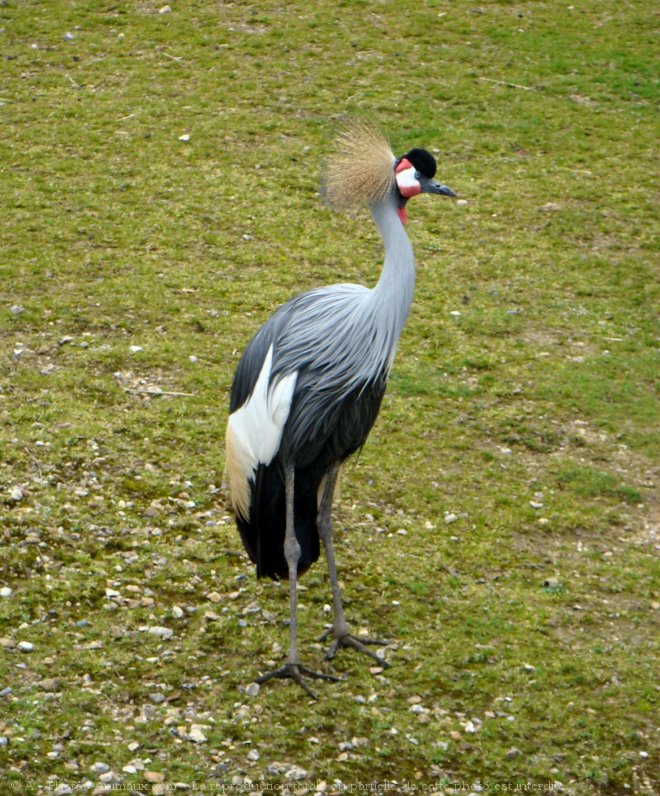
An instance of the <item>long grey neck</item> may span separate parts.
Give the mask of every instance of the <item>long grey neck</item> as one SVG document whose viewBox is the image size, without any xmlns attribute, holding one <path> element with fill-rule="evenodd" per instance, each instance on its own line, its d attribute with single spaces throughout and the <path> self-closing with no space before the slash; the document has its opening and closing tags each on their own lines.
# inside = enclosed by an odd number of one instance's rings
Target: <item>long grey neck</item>
<svg viewBox="0 0 660 796">
<path fill-rule="evenodd" d="M 374 303 L 374 308 L 389 326 L 388 331 L 392 338 L 390 342 L 393 347 L 391 354 L 393 358 L 397 342 L 404 326 L 412 303 L 415 285 L 415 261 L 412 246 L 402 223 L 397 213 L 395 197 L 391 196 L 381 202 L 370 207 L 371 214 L 382 238 L 385 250 L 384 264 L 379 281 L 373 289 L 371 298 Z"/>
</svg>

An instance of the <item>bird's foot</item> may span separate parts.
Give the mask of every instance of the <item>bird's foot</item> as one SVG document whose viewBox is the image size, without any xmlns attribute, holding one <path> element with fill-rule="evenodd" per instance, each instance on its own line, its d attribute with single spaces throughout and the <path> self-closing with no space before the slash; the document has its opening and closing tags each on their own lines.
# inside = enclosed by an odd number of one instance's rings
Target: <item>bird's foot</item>
<svg viewBox="0 0 660 796">
<path fill-rule="evenodd" d="M 346 647 L 351 648 L 367 655 L 376 661 L 384 668 L 388 668 L 392 665 L 382 657 L 369 649 L 367 645 L 373 645 L 386 646 L 389 642 L 385 640 L 363 637 L 357 637 L 348 632 L 340 633 L 336 633 L 332 627 L 321 637 L 321 641 L 326 640 L 333 633 L 334 639 L 325 656 L 325 660 L 333 660 L 339 648 Z"/>
<path fill-rule="evenodd" d="M 335 676 L 313 671 L 300 664 L 287 662 L 285 665 L 278 669 L 267 673 L 256 679 L 257 684 L 262 684 L 273 678 L 282 679 L 288 678 L 292 679 L 301 686 L 308 696 L 315 700 L 318 699 L 316 695 L 303 680 L 303 676 L 313 679 L 325 680 L 331 682 L 338 682 L 340 678 Z"/>
</svg>

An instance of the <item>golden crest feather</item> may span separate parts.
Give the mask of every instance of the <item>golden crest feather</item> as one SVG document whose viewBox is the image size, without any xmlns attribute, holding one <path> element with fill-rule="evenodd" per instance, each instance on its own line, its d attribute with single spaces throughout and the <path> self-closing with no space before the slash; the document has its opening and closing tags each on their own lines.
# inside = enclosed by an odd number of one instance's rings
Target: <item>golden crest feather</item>
<svg viewBox="0 0 660 796">
<path fill-rule="evenodd" d="M 355 209 L 368 206 L 383 200 L 391 191 L 394 181 L 394 164 L 396 159 L 388 142 L 382 134 L 369 120 L 358 118 L 347 122 L 335 140 L 334 151 L 329 158 L 325 168 L 322 191 L 324 198 L 331 206 L 341 209 Z"/>
</svg>

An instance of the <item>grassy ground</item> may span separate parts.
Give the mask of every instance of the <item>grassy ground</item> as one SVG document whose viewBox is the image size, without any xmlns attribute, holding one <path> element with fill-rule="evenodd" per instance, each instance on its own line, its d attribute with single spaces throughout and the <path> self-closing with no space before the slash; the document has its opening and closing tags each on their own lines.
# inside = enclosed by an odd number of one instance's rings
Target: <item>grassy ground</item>
<svg viewBox="0 0 660 796">
<path fill-rule="evenodd" d="M 0 793 L 141 790 L 275 788 L 333 793 L 367 784 L 490 792 L 536 787 L 573 794 L 652 794 L 658 786 L 657 580 L 657 413 L 653 389 L 657 296 L 653 197 L 655 76 L 650 2 L 366 2 L 171 2 L 106 2 L 4 1 L 0 3 L 0 213 L 0 588 Z M 221 487 L 227 394 L 236 359 L 252 333 L 278 304 L 301 289 L 335 281 L 375 282 L 382 252 L 369 218 L 334 215 L 317 200 L 318 173 L 339 113 L 366 112 L 386 130 L 398 152 L 417 144 L 436 149 L 440 177 L 468 203 L 419 199 L 410 206 L 409 225 L 419 264 L 418 291 L 380 419 L 361 457 L 346 468 L 337 515 L 337 550 L 349 617 L 356 629 L 391 638 L 391 669 L 379 671 L 348 651 L 326 666 L 346 681 L 319 685 L 315 704 L 290 683 L 271 683 L 251 697 L 244 690 L 260 670 L 283 660 L 287 588 L 256 580 L 238 541 Z M 304 660 L 317 666 L 330 596 L 324 566 L 319 563 L 302 583 L 301 632 Z"/>
</svg>

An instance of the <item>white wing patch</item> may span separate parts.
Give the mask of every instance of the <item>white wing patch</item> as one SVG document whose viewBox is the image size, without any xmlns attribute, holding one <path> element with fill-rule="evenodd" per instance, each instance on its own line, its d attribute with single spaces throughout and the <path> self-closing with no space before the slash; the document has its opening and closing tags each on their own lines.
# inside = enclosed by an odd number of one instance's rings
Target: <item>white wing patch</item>
<svg viewBox="0 0 660 796">
<path fill-rule="evenodd" d="M 226 469 L 232 503 L 236 512 L 244 519 L 249 519 L 251 480 L 259 464 L 269 464 L 278 451 L 284 426 L 288 418 L 297 379 L 297 371 L 279 378 L 269 386 L 273 357 L 273 345 L 270 346 L 252 393 L 246 402 L 229 416 L 226 434 Z"/>
</svg>

